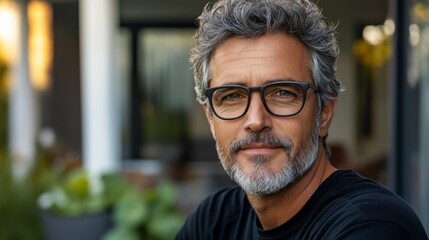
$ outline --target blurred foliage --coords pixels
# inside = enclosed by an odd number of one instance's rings
[[[64,176],[47,192],[42,195],[43,201],[45,206],[49,211],[58,215],[69,216],[79,216],[107,211],[112,212],[114,227],[105,235],[105,240],[150,239],[156,240],[169,239],[173,239],[175,234],[183,223],[183,218],[174,206],[176,197],[176,188],[171,182],[163,182],[155,187],[148,187],[141,189],[128,182],[123,175],[116,173],[106,174],[101,177],[102,188],[103,190],[96,194],[91,192],[91,185],[88,173],[81,169],[77,169]]]
[[[39,161],[32,169],[26,179],[18,182],[14,181],[10,170],[11,168],[9,161],[8,161],[3,154],[0,158],[0,217],[0,239],[9,240],[32,240],[43,239],[43,235],[39,217],[39,210],[37,204],[37,198],[46,187],[52,179],[47,166],[43,161]]]
[[[115,226],[107,235],[105,240],[132,240],[145,239],[152,240],[173,239],[176,233],[183,223],[183,216],[175,209],[174,205],[176,197],[176,188],[171,182],[162,182],[158,187],[143,191],[135,190],[127,191],[117,203],[113,213],[113,218]]]
[[[70,217],[103,212],[112,208],[114,205],[127,189],[129,184],[118,174],[106,174],[101,177],[101,183],[103,187],[103,190],[96,194],[91,192],[90,179],[88,173],[84,170],[80,168],[76,168],[57,175],[57,179],[53,183],[49,190],[43,193],[40,199],[43,208],[45,208],[52,213],[62,216]]]

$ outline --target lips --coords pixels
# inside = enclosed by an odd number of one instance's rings
[[[262,144],[254,143],[256,144],[251,144],[242,146],[240,149],[241,150],[258,149],[273,149],[281,147],[279,146],[266,144]]]
[[[273,151],[276,151],[282,147],[277,145],[259,144],[248,144],[250,145],[245,145],[241,147],[239,151],[242,152],[253,155],[265,155],[273,153]]]

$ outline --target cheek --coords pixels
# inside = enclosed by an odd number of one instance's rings
[[[222,149],[228,150],[230,145],[233,140],[237,138],[239,129],[235,127],[235,125],[230,122],[226,123],[223,121],[215,121],[217,120],[213,121],[211,125],[213,136]]]
[[[291,154],[294,156],[298,155],[297,154],[306,142],[307,139],[311,137],[311,128],[309,123],[305,123],[301,120],[298,118],[292,118],[287,121],[288,122],[283,121],[278,123],[277,125],[279,130],[279,132],[274,132],[274,134],[280,137],[283,136],[289,138],[292,142],[294,146]]]

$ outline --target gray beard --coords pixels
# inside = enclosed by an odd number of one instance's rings
[[[237,139],[232,142],[229,151],[229,160],[216,141],[216,148],[223,167],[229,176],[249,194],[262,196],[276,193],[289,186],[306,173],[313,165],[317,157],[318,151],[318,147],[319,119],[316,119],[316,123],[313,127],[311,136],[298,150],[296,156],[292,157],[291,153],[294,146],[289,137],[276,137],[269,133],[252,133],[242,139]],[[252,165],[252,173],[246,173],[240,168],[237,162],[237,153],[241,146],[257,142],[267,144],[278,145],[282,146],[287,157],[286,163],[282,169],[278,171],[270,171],[266,166],[271,159],[266,156],[256,156],[249,160]]]

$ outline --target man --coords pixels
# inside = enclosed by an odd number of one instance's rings
[[[363,178],[349,170],[337,170],[329,162],[330,153],[326,143],[329,127],[335,111],[337,94],[343,90],[336,76],[335,67],[338,51],[334,33],[335,29],[322,15],[314,3],[304,0],[223,0],[205,9],[199,19],[199,28],[195,36],[195,43],[191,56],[195,76],[197,97],[203,107],[210,125],[221,163],[229,175],[240,187],[222,190],[206,199],[187,219],[183,227],[177,234],[176,239],[393,239],[427,239],[426,233],[415,214],[407,204],[396,195],[375,182]]]

